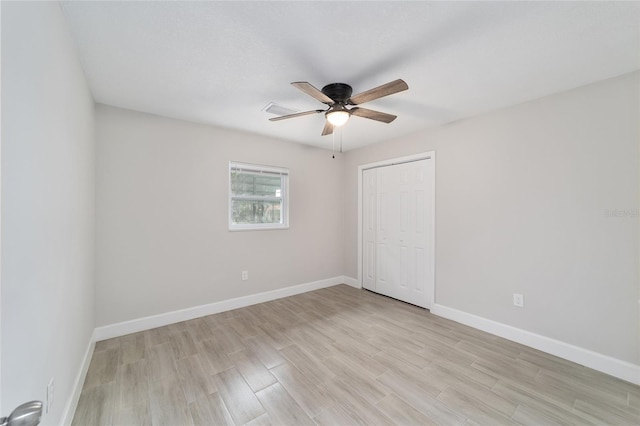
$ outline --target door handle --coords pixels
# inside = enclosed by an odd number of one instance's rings
[[[0,418],[0,426],[34,426],[39,425],[42,414],[43,403],[39,401],[30,401],[19,406],[7,417]]]

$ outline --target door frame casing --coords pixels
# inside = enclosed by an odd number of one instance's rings
[[[432,237],[427,246],[428,252],[427,256],[431,261],[430,275],[432,285],[427,290],[430,294],[431,306],[435,305],[436,301],[435,282],[435,240],[436,236],[435,231],[435,194],[436,160],[435,151],[429,151],[416,154],[383,160],[358,166],[358,196],[357,205],[358,209],[357,244],[357,282],[360,288],[363,288],[363,240],[363,208],[362,204],[363,200],[363,174],[364,170],[428,159],[433,161],[433,167],[430,168],[430,173],[427,177],[428,181],[427,185],[431,186],[431,190],[432,198],[430,202],[431,209],[426,209],[426,212],[430,212],[432,216],[431,225],[431,233]]]

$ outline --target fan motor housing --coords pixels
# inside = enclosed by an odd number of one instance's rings
[[[323,87],[321,91],[330,98],[336,102],[345,104],[352,94],[352,88],[350,85],[343,83],[333,83],[327,85]]]

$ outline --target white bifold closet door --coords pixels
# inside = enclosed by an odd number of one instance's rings
[[[432,237],[433,204],[432,182],[428,182],[428,167],[433,167],[433,162],[427,159],[363,170],[363,284],[364,288],[422,307],[430,308],[433,279],[431,252],[430,247]]]

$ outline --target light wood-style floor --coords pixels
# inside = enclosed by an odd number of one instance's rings
[[[510,424],[546,425],[555,424],[640,424],[640,387],[547,354],[435,316],[425,310],[369,292],[341,285],[113,339],[97,343],[74,419],[73,425],[299,425],[476,424],[487,425]]]

